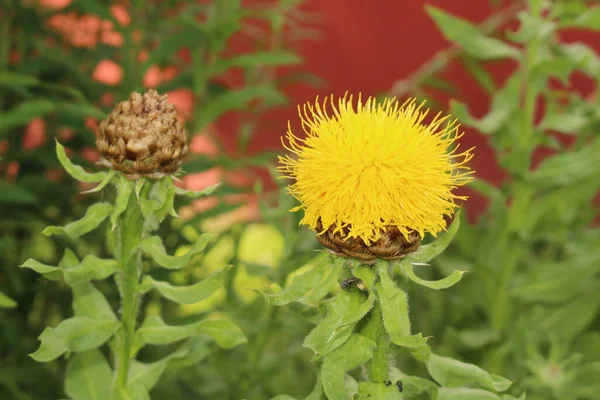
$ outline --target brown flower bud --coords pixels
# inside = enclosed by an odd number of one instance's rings
[[[317,235],[317,240],[325,247],[335,254],[344,257],[354,258],[366,264],[373,264],[377,259],[388,260],[393,260],[401,258],[408,254],[417,250],[422,239],[418,233],[413,231],[406,238],[397,227],[389,225],[378,240],[368,245],[364,242],[362,238],[348,238],[349,231],[348,226],[341,231],[335,232],[335,224],[328,229],[328,230],[321,234]],[[323,232],[323,227],[320,218],[317,224],[317,232]]]
[[[100,123],[96,145],[102,158],[100,164],[120,171],[135,179],[143,176],[156,179],[177,171],[188,148],[185,128],[178,119],[174,106],[167,102],[167,96],[158,94],[154,89],[142,94],[135,92],[131,94],[129,100],[118,103],[108,117]]]

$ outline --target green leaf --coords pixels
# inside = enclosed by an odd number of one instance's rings
[[[491,392],[479,389],[461,388],[447,388],[441,387],[438,392],[437,400],[502,400],[499,396]]]
[[[7,296],[7,295],[0,291],[0,308],[13,308],[17,306],[17,303],[12,299]]]
[[[41,341],[41,345],[35,352],[30,355],[33,359],[39,362],[47,362],[55,359],[64,353],[79,352],[89,350],[98,347],[107,341],[116,331],[121,324],[117,321],[108,319],[104,320],[98,320],[86,317],[75,317],[62,321],[59,325],[54,328],[49,327],[44,330],[38,339]]]
[[[303,346],[312,349],[315,353],[316,357],[322,357],[342,345],[350,336],[354,326],[360,319],[364,317],[373,306],[375,301],[375,297],[371,291],[366,299],[364,294],[357,290],[343,290],[336,295],[336,297],[327,304],[327,315],[304,340]]]
[[[569,341],[585,330],[596,318],[600,309],[600,297],[594,294],[598,292],[600,284],[596,284],[576,298],[561,306],[551,309],[546,310],[543,318],[538,322],[533,330],[539,334],[546,332],[551,332],[556,337],[564,341]]]
[[[90,282],[83,282],[73,286],[73,307],[75,316],[87,317],[99,320],[117,320],[116,316],[107,300],[101,292]]]
[[[116,183],[117,194],[114,207],[110,216],[111,225],[113,229],[117,226],[118,218],[126,209],[133,191],[133,183],[121,175],[117,184]],[[143,185],[145,183],[145,179],[141,179],[136,182],[136,189],[139,184]]]
[[[288,395],[279,395],[269,399],[272,400],[296,400],[296,399]]]
[[[136,333],[136,342],[140,348],[146,344],[160,345],[169,344],[190,337],[200,335],[207,335],[221,347],[228,349],[234,347],[247,341],[242,331],[235,324],[230,321],[222,319],[216,320],[205,320],[190,324],[185,325],[173,326],[166,325],[162,319],[158,316],[148,316]]]
[[[29,268],[42,275],[46,278],[50,280],[58,280],[62,277],[62,273],[61,269],[55,266],[50,266],[39,262],[35,260],[30,258],[23,263],[20,267],[23,268]]]
[[[171,355],[171,360],[169,364],[169,369],[178,368],[185,368],[191,366],[197,365],[209,355],[213,351],[213,347],[207,344],[208,339],[204,337],[195,337],[186,341],[176,352]]]
[[[444,35],[447,39],[458,44],[470,55],[475,58],[487,60],[505,58],[509,58],[520,59],[521,55],[519,50],[497,39],[484,36],[473,24],[463,19],[452,15],[441,9],[428,5],[425,10],[434,20]]]
[[[248,54],[239,55],[219,60],[212,66],[211,74],[220,74],[233,67],[246,68],[251,68],[262,67],[272,65],[292,65],[300,63],[302,60],[297,54],[287,51],[275,51],[271,52],[259,52]]]
[[[332,352],[324,359],[321,371],[321,379],[326,396],[330,400],[347,400],[352,398],[345,386],[344,377],[347,372],[367,362],[372,358],[375,345],[374,342],[358,334],[353,334],[344,344]]]
[[[44,229],[42,233],[47,236],[65,234],[74,239],[88,233],[96,228],[109,216],[113,209],[112,205],[108,203],[96,203],[88,208],[84,217],[63,227],[57,226],[50,226]]]
[[[220,187],[222,183],[217,183],[199,191],[192,191],[176,187],[175,188],[175,194],[178,195],[183,196],[194,199],[211,195],[216,189]]]
[[[311,392],[304,400],[323,400],[325,399],[324,395],[323,386],[321,382],[320,375],[320,371],[317,370],[317,375],[315,385],[312,391]]]
[[[569,113],[547,113],[539,126],[540,129],[551,130],[567,134],[576,134],[587,126],[592,121],[581,111],[576,111]]]
[[[359,382],[359,391],[360,399],[364,399],[393,400],[402,400],[404,395],[400,391],[396,385],[386,385],[385,383],[373,382]]]
[[[140,290],[145,293],[154,288],[164,297],[179,304],[191,304],[203,300],[211,295],[219,289],[223,284],[225,272],[229,270],[229,266],[213,274],[204,280],[195,284],[188,286],[174,286],[166,282],[156,281],[148,275],[143,279]]]
[[[202,234],[199,238],[188,252],[181,256],[171,256],[167,254],[163,244],[161,238],[157,236],[152,236],[145,239],[141,242],[140,247],[143,252],[153,258],[156,263],[162,267],[169,269],[180,269],[186,267],[190,262],[194,256],[200,253],[205,249],[209,242],[215,238],[215,235],[211,234]]]
[[[87,255],[82,261],[82,262],[72,267],[62,269],[65,280],[69,285],[73,285],[83,282],[81,281],[98,280],[103,280],[115,273],[119,265],[117,261],[113,259],[101,259],[93,255]]]
[[[56,106],[55,103],[49,100],[28,100],[20,103],[9,111],[0,113],[0,138],[2,132],[27,124],[33,119],[37,117],[43,116],[55,110]]]
[[[573,26],[581,28],[593,30],[600,31],[600,7],[596,6],[594,7],[589,7],[584,13],[574,20]]]
[[[278,306],[286,305],[301,298],[313,289],[315,289],[320,283],[324,273],[324,268],[319,264],[303,274],[295,277],[289,287],[277,293],[273,293],[273,294],[261,292],[267,301],[271,304]]]
[[[394,344],[416,350],[423,353],[426,358],[429,353],[429,349],[426,343],[427,339],[420,334],[416,335],[411,335],[411,329],[408,305],[408,295],[398,288],[389,275],[387,264],[381,263],[378,266],[380,281],[375,284],[375,289],[378,294],[378,298],[381,305],[384,326]]]
[[[473,387],[477,387],[492,391],[501,392],[506,390],[511,386],[512,382],[499,376],[491,375],[482,369],[472,364],[464,363],[453,359],[432,354],[427,363],[427,368],[431,376],[441,385],[447,387],[460,387],[464,386]]]
[[[227,112],[245,109],[249,102],[258,98],[265,99],[271,99],[272,103],[281,103],[285,102],[285,98],[276,88],[271,85],[262,85],[258,86],[248,86],[241,89],[234,89],[226,91],[210,99],[201,109],[197,123],[198,126],[203,126],[207,123],[215,120]]]
[[[455,215],[455,216],[450,226],[445,234],[433,242],[426,245],[421,245],[417,251],[406,256],[405,259],[411,262],[418,263],[422,263],[429,262],[443,252],[449,245],[460,226],[460,212]]]
[[[132,359],[132,361],[128,376],[127,385],[130,387],[142,386],[148,393],[157,383],[167,366],[170,359],[171,358],[167,357],[159,361],[151,363],[142,363]]]
[[[87,173],[81,166],[79,166],[71,163],[70,159],[67,156],[64,147],[56,140],[56,150],[57,156],[61,164],[67,173],[75,179],[81,182],[88,183],[95,183],[102,182],[108,172]]]
[[[436,281],[432,281],[424,280],[415,275],[413,265],[410,261],[406,260],[401,260],[399,264],[403,272],[408,276],[410,280],[420,285],[436,290],[445,289],[451,287],[461,280],[462,276],[466,271],[460,271],[456,270],[450,275],[445,278]]]
[[[11,87],[21,87],[36,86],[40,84],[40,80],[34,76],[28,75],[6,70],[0,70],[0,86]]]
[[[111,368],[102,353],[97,349],[93,349],[86,351],[77,353],[70,359],[66,369],[65,386],[65,393],[73,400],[106,400],[111,398],[113,380]]]
[[[25,188],[8,182],[0,182],[0,204],[8,204],[25,205],[29,205],[38,203],[38,199],[36,196],[36,194]]]
[[[573,185],[584,180],[593,179],[600,175],[600,139],[595,141],[584,147],[579,150],[564,152],[549,158],[544,159],[534,171],[526,176],[529,183],[538,187],[549,187]]]
[[[83,193],[81,194],[86,194],[99,192],[100,191],[110,183],[117,173],[117,171],[112,169],[106,173],[106,175],[102,181],[95,187],[89,190],[81,192]]]
[[[390,379],[392,383],[401,382],[403,387],[403,394],[406,399],[417,399],[422,398],[421,394],[427,396],[426,398],[437,399],[437,395],[439,386],[431,380],[418,377],[405,375],[395,367],[390,367]]]

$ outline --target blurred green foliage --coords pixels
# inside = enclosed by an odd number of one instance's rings
[[[432,337],[428,343],[437,354],[471,363],[515,381],[510,393],[536,400],[594,400],[600,388],[596,378],[600,370],[600,332],[598,284],[599,245],[597,193],[600,187],[600,97],[567,89],[574,72],[586,75],[594,94],[600,77],[600,56],[586,43],[563,43],[558,39],[564,29],[600,30],[599,8],[584,0],[527,0],[517,20],[519,28],[501,36],[435,8],[427,9],[445,36],[460,47],[460,61],[491,98],[490,111],[480,119],[470,114],[467,106],[455,100],[450,111],[464,123],[488,137],[506,177],[499,188],[479,179],[470,187],[488,199],[488,208],[473,224],[462,214],[461,227],[448,250],[434,261],[431,269],[419,268],[420,278],[439,279],[458,269],[470,271],[457,286],[440,292],[408,285],[413,331]],[[253,8],[238,1],[131,1],[131,22],[122,26],[111,11],[109,2],[80,0],[59,11],[41,8],[32,1],[7,0],[0,17],[0,146],[0,196],[0,399],[64,399],[65,359],[41,365],[26,356],[38,347],[37,337],[43,329],[71,316],[71,296],[65,283],[45,281],[32,271],[16,268],[28,257],[56,266],[66,246],[81,254],[106,255],[107,250],[99,235],[88,234],[85,241],[39,234],[48,225],[60,226],[80,218],[99,195],[78,195],[82,189],[63,174],[49,180],[47,174],[59,167],[52,138],[57,137],[73,151],[72,160],[93,170],[84,153],[94,142],[88,118],[101,119],[115,102],[142,88],[144,76],[151,67],[178,66],[178,75],[156,87],[161,92],[189,88],[193,99],[191,117],[186,121],[191,134],[200,134],[213,120],[232,110],[245,111],[238,139],[240,157],[233,158],[223,151],[216,155],[190,155],[183,168],[188,172],[203,172],[216,166],[229,170],[267,165],[275,160],[272,154],[245,155],[259,114],[286,101],[281,85],[304,77],[273,75],[273,67],[297,64],[301,59],[286,48],[286,32],[305,16],[296,9],[301,1],[281,0]],[[144,311],[150,315],[168,315],[170,324],[196,323],[206,317],[226,314],[244,331],[249,343],[226,351],[201,337],[194,345],[195,360],[189,363],[171,363],[152,392],[152,398],[265,400],[284,393],[295,398],[305,398],[317,380],[310,350],[301,346],[325,307],[309,308],[293,302],[282,308],[268,303],[257,291],[274,284],[284,289],[323,258],[310,231],[298,227],[299,215],[287,211],[295,205],[282,186],[278,191],[263,193],[258,184],[255,190],[261,197],[261,221],[218,229],[219,239],[186,270],[157,272],[153,277],[187,286],[230,264],[222,289],[201,302],[183,306],[164,301],[153,290],[144,298]],[[185,221],[171,224],[178,231],[164,236],[168,254],[187,251],[205,230],[211,228],[210,219],[240,208],[245,200],[226,202],[228,195],[248,191],[225,183],[213,195],[220,205]],[[123,41],[119,47],[98,41],[92,48],[76,46],[47,23],[55,14],[94,15],[110,22]],[[418,377],[428,371],[400,352],[393,378],[404,379],[407,387],[425,387]],[[123,79],[117,86],[94,80],[94,68],[103,60],[115,60],[123,69]],[[47,140],[38,148],[23,150],[25,128],[36,116],[44,119]],[[484,68],[484,62],[509,58],[518,66],[507,80],[498,84]],[[233,56],[228,50],[229,39],[243,32],[253,38],[250,52]],[[444,399],[487,398],[477,389],[444,389]],[[241,71],[244,85],[229,88],[219,76],[228,70]],[[169,345],[149,347],[142,354],[142,359],[155,360],[175,349]],[[453,87],[432,75],[422,85],[445,90]],[[99,284],[113,307],[118,296]],[[433,398],[434,389],[414,394],[416,398]],[[540,162],[536,156],[541,150],[551,153]],[[76,133],[72,137],[60,135],[66,127]],[[404,371],[416,376],[407,380]],[[189,53],[189,63],[180,57]]]

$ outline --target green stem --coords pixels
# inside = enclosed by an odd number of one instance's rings
[[[383,323],[380,303],[378,301],[372,310],[371,309],[368,325],[369,337],[375,341],[376,345],[374,351],[373,357],[367,367],[368,376],[371,382],[383,382],[389,380],[389,363],[390,358],[389,354],[390,344],[389,336],[385,330]]]
[[[144,221],[140,208],[133,190],[126,209],[119,221],[118,236],[120,242],[118,258],[120,265],[119,275],[121,302],[121,321],[123,328],[117,371],[117,390],[124,389],[126,386],[133,346],[137,314],[140,300],[139,283],[141,270],[140,253],[137,249],[142,238]]]

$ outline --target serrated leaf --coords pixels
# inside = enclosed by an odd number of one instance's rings
[[[277,293],[270,293],[260,292],[270,304],[280,306],[288,304],[301,298],[309,292],[317,287],[321,281],[324,273],[324,269],[321,265],[317,265],[302,275],[296,276],[288,287]]]
[[[316,357],[322,357],[342,345],[351,335],[354,325],[362,318],[366,315],[373,306],[375,301],[375,297],[371,292],[365,299],[365,295],[357,290],[345,290],[338,293],[335,298],[328,303],[327,308],[327,315],[313,330],[304,340],[303,346],[309,348],[315,352]]]
[[[111,398],[112,388],[112,372],[108,363],[102,354],[98,349],[94,349],[75,354],[68,362],[65,380],[65,393],[73,400],[105,400]]]
[[[426,7],[426,11],[434,20],[439,28],[447,39],[459,45],[470,55],[474,58],[488,60],[506,58],[520,59],[521,55],[520,51],[516,48],[497,39],[485,36],[471,23],[461,18],[454,16],[439,8],[430,5]]]
[[[46,278],[50,280],[59,280],[62,276],[62,272],[59,267],[47,265],[30,258],[23,263],[20,267],[23,268],[29,268],[42,275]]]
[[[429,262],[443,252],[449,245],[458,230],[460,226],[460,212],[455,215],[455,216],[450,226],[445,234],[437,239],[433,242],[426,245],[421,245],[417,251],[406,256],[405,259],[411,262],[420,263]]]
[[[81,182],[88,183],[97,183],[102,181],[106,177],[107,172],[88,173],[80,166],[73,164],[67,156],[64,147],[56,140],[56,153],[59,160],[61,164],[67,173],[75,179]]]
[[[468,387],[482,388],[488,390],[499,392],[505,391],[511,386],[512,382],[504,378],[490,374],[475,365],[461,362],[453,359],[432,354],[427,363],[427,368],[431,376],[442,386],[456,388],[465,386]]]
[[[15,301],[2,292],[0,290],[0,308],[13,308],[17,306],[17,305],[16,301]]]
[[[557,186],[573,185],[581,181],[594,178],[600,175],[600,140],[597,140],[578,150],[564,152],[554,156],[544,159],[534,171],[527,175],[527,181],[534,186],[547,188]]]
[[[396,385],[387,385],[381,382],[359,382],[359,391],[360,399],[367,399],[390,400],[402,400],[404,395],[400,391]]]
[[[110,214],[113,209],[112,205],[108,203],[96,203],[88,208],[84,216],[80,219],[74,222],[68,224],[63,227],[57,226],[50,226],[44,229],[42,233],[47,236],[65,234],[74,239],[86,234],[98,227]]]
[[[217,183],[199,191],[194,191],[183,189],[175,186],[175,194],[178,195],[183,196],[194,199],[202,197],[208,196],[214,193],[214,191],[222,185],[222,183]],[[211,165],[213,163],[211,160]]]
[[[437,400],[502,400],[499,396],[491,392],[484,390],[479,389],[461,388],[447,388],[441,387],[438,392]]]
[[[213,97],[202,107],[196,123],[199,126],[204,126],[207,122],[215,120],[227,112],[245,109],[249,102],[259,98],[267,100],[271,99],[270,103],[281,103],[285,102],[285,97],[274,87],[270,85],[262,85],[260,86],[248,86],[242,89],[232,89]]]
[[[321,379],[324,391],[329,400],[347,400],[351,398],[351,394],[346,390],[344,379],[347,372],[367,362],[372,358],[375,342],[357,334],[353,334],[344,344],[326,356],[323,362],[321,370]]]
[[[111,398],[112,387],[113,381],[111,368],[102,353],[97,349],[94,349],[77,353],[70,359],[66,369],[65,386],[65,393],[73,400],[105,400]]]
[[[381,305],[384,326],[392,342],[398,346],[405,347],[412,349],[417,349],[427,357],[429,353],[429,349],[426,343],[427,339],[420,334],[416,335],[411,335],[411,328],[409,316],[408,301],[408,297],[405,292],[398,288],[389,275],[387,265],[383,264],[378,264],[378,269],[380,281],[375,284],[375,289],[378,294],[378,299]]]
[[[128,180],[123,176],[121,176],[116,186],[117,194],[114,207],[110,215],[110,219],[111,225],[114,229],[117,225],[118,219],[126,210],[133,192],[133,183]],[[137,190],[138,182],[145,182],[144,178],[135,183]],[[140,185],[140,190],[143,185],[144,184]]]
[[[219,60],[212,66],[211,73],[214,74],[219,74],[233,67],[244,68],[251,68],[262,67],[272,65],[292,65],[301,62],[301,58],[295,53],[287,51],[275,51],[271,52],[259,52],[248,54],[237,55],[232,57]]]
[[[164,297],[179,304],[191,304],[203,300],[213,294],[222,286],[225,272],[229,270],[229,266],[213,274],[204,280],[189,286],[174,286],[166,282],[156,281],[148,275],[143,279],[140,290],[145,293],[152,289],[156,290]]]
[[[161,238],[157,236],[152,236],[145,239],[141,242],[140,249],[146,254],[152,257],[153,260],[159,265],[164,268],[171,269],[180,269],[186,267],[190,262],[194,256],[200,253],[205,249],[209,242],[215,238],[215,235],[209,234],[203,234],[194,244],[190,250],[185,254],[181,256],[171,256],[167,254],[163,244]]]
[[[95,193],[100,191],[109,184],[116,175],[118,171],[111,169],[111,170],[107,172],[106,176],[104,178],[98,185],[91,189],[86,191],[83,191],[82,194],[86,194]]]
[[[72,267],[66,268],[62,270],[66,282],[71,285],[75,285],[84,281],[97,280],[103,280],[115,273],[118,268],[119,264],[115,259],[101,259],[93,255],[87,255],[82,261],[82,262]]]
[[[130,387],[141,386],[147,391],[149,392],[158,382],[169,362],[169,356],[159,361],[151,363],[142,363],[135,360],[132,360],[128,375],[127,385]]]
[[[73,309],[76,316],[88,317],[100,320],[117,320],[116,316],[110,305],[104,295],[90,282],[83,282],[73,286]]]
[[[98,320],[86,317],[73,317],[63,321],[54,328],[47,327],[38,338],[41,342],[40,347],[30,355],[33,359],[39,362],[45,362],[53,360],[65,353],[86,351],[98,347],[107,341],[116,331],[120,325],[119,321],[111,320]]]
[[[455,271],[445,278],[439,280],[433,281],[424,280],[418,277],[414,272],[413,264],[407,260],[401,260],[399,264],[403,272],[408,276],[410,280],[420,285],[431,289],[438,290],[445,289],[451,287],[460,281],[465,271]]]
[[[172,343],[190,337],[200,335],[207,335],[221,347],[228,349],[234,347],[247,341],[242,331],[235,324],[230,321],[222,319],[216,320],[205,320],[190,324],[185,325],[173,326],[166,325],[160,317],[156,316],[148,316],[136,333],[136,343],[141,347],[146,344],[162,345]]]

